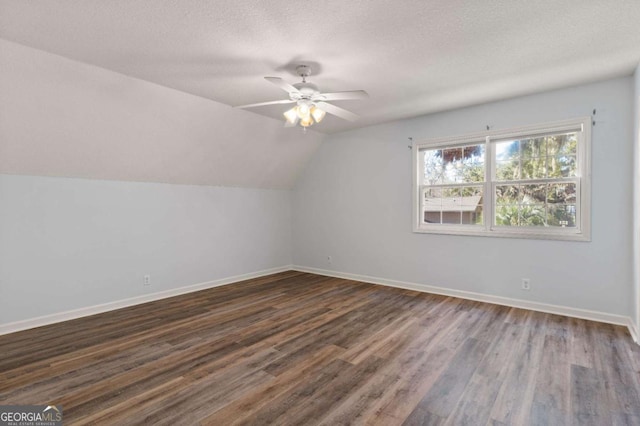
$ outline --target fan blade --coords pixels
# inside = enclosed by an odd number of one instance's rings
[[[364,99],[369,97],[368,93],[362,90],[355,91],[348,91],[328,93],[318,94],[318,100],[332,101],[337,100],[347,100]]]
[[[342,108],[336,106],[325,102],[316,102],[315,105],[322,110],[326,112],[339,117],[346,120],[351,121],[356,121],[359,117],[355,114]]]
[[[264,77],[266,80],[277,86],[285,91],[289,93],[300,93],[298,89],[286,82],[282,79],[277,77]]]
[[[289,100],[280,100],[276,101],[271,101],[251,104],[233,107],[236,108],[242,108],[240,109],[246,108],[250,108],[254,107],[270,105],[281,104],[288,104],[296,102],[297,101]]]

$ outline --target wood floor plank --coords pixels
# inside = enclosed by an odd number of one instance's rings
[[[324,367],[318,373],[304,383],[300,383],[295,387],[279,396],[269,404],[264,406],[257,410],[239,424],[246,425],[269,424],[288,424],[287,419],[295,418],[300,415],[300,411],[310,404],[326,385],[334,380],[346,371],[348,371],[352,365],[339,359],[335,359]]]
[[[559,336],[555,331],[545,337],[542,359],[536,373],[536,387],[531,412],[531,420],[536,424],[570,424],[570,379],[571,365],[569,361],[570,352],[566,336],[563,331]]]
[[[252,425],[274,424],[337,425],[510,425],[549,424],[640,425],[640,347],[631,341],[628,331],[622,327],[513,308],[299,272],[288,271],[0,337],[0,404],[63,404],[65,424]]]
[[[608,399],[608,406],[611,412],[622,417],[625,415],[640,416],[640,372],[633,367],[631,358],[638,358],[629,349],[622,336],[614,327],[608,324],[598,324],[597,328],[601,331],[596,335],[597,345],[599,356],[596,361],[596,369],[601,373],[600,377],[603,383]]]
[[[416,334],[410,334],[405,345],[399,344],[386,356],[394,358],[394,362],[403,377],[398,384],[388,390],[382,398],[376,412],[397,419],[400,423],[411,414],[424,396],[434,385],[442,373],[448,367],[456,352],[451,346],[450,342],[460,340],[459,335],[464,332],[464,328],[459,325],[465,322],[469,324],[473,318],[462,315],[460,310],[454,309],[459,306],[458,301],[452,300],[453,304],[445,312],[456,313],[454,317],[444,315],[435,317],[425,323],[418,323],[418,329]],[[437,309],[441,315],[442,310]]]
[[[498,394],[490,415],[493,421],[500,424],[529,424],[530,409],[534,396],[537,370],[541,364],[545,335],[545,321],[546,315],[538,312],[526,312],[519,318],[523,321],[512,322],[516,324],[521,324],[522,331],[509,359],[506,364],[507,372]]]
[[[357,365],[348,364],[341,373],[323,386],[315,396],[307,402],[304,406],[299,408],[293,413],[289,412],[283,419],[285,424],[318,424],[323,417],[335,407],[339,405],[351,394],[363,387],[381,368],[385,362],[383,359],[372,356]]]
[[[598,378],[598,373],[593,369],[573,364],[571,367],[571,395],[572,417],[574,424],[587,426],[591,425],[596,426],[601,425],[606,423],[607,399],[601,382]]]
[[[457,405],[447,419],[447,424],[454,425],[460,425],[483,424],[487,423],[501,387],[508,372],[508,360],[512,357],[512,353],[517,346],[523,327],[505,322],[495,322],[501,329],[496,334],[471,378],[469,384],[465,389]]]
[[[263,386],[257,387],[219,410],[215,411],[201,420],[202,423],[215,425],[225,423],[231,425],[241,424],[257,410],[269,404],[276,399],[293,388],[317,375],[321,369],[338,357],[345,350],[336,346],[328,345],[315,352],[301,365],[291,369]]]
[[[448,418],[453,411],[469,382],[478,365],[484,357],[488,346],[486,342],[471,338],[469,338],[464,341],[447,367],[429,391],[418,404],[419,407],[430,413],[435,414],[443,418]]]

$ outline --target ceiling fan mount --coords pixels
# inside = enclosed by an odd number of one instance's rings
[[[294,107],[284,113],[286,120],[285,127],[292,127],[299,123],[305,129],[315,123],[320,123],[324,117],[326,113],[354,122],[359,116],[325,101],[332,101],[368,98],[368,94],[362,90],[327,93],[321,93],[318,86],[306,80],[311,74],[311,67],[307,65],[298,65],[295,72],[302,78],[302,82],[291,85],[278,77],[265,77],[265,79],[288,93],[289,99],[238,106],[237,108],[249,108],[270,105],[296,103]]]
[[[298,65],[296,68],[296,73],[302,78],[304,82],[307,77],[310,77],[312,70],[310,66],[306,65]]]

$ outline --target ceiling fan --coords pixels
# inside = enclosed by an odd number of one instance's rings
[[[299,65],[296,69],[297,74],[302,78],[302,82],[292,85],[277,77],[265,77],[265,79],[289,93],[289,99],[279,100],[238,106],[235,108],[249,108],[261,106],[280,104],[297,104],[282,114],[286,117],[285,127],[293,127],[299,123],[305,129],[315,123],[320,123],[327,112],[328,113],[349,121],[355,121],[359,117],[355,114],[325,101],[332,101],[362,99],[369,97],[368,93],[362,90],[327,93],[321,93],[316,85],[305,80],[311,75],[311,68],[306,65]]]

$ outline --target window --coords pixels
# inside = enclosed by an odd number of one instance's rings
[[[414,232],[529,238],[540,238],[589,241],[590,183],[590,140],[591,120],[586,118],[500,131],[489,131],[477,134],[414,143]]]

